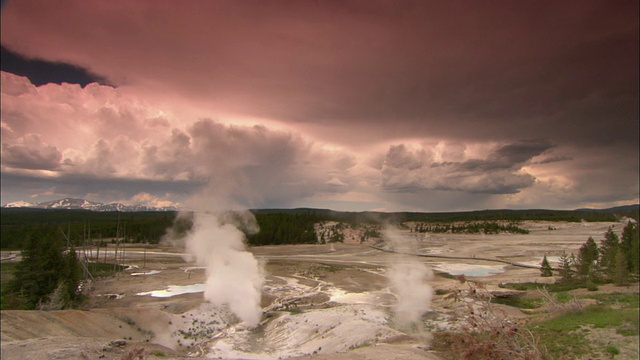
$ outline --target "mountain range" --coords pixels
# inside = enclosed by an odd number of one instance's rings
[[[38,203],[31,203],[23,201],[11,202],[4,205],[3,208],[27,208],[50,209],[78,209],[102,212],[109,211],[131,212],[152,211],[176,211],[180,210],[176,206],[159,207],[155,207],[143,205],[127,205],[119,203],[110,203],[106,204],[77,198],[65,198],[62,199]]]
[[[46,209],[67,209],[86,210],[100,212],[109,212],[113,211],[126,212],[167,211],[178,211],[183,209],[173,206],[157,207],[142,205],[127,205],[120,203],[108,203],[108,204],[75,198],[66,198],[62,199],[38,203],[33,203],[22,201],[11,202],[2,206],[2,208],[23,208]],[[634,204],[603,209],[594,209],[584,208],[573,210],[575,212],[588,212],[635,213],[636,215],[631,217],[637,217],[639,206],[638,204]],[[280,213],[284,212],[293,214],[302,213],[308,213],[309,211],[325,213],[342,213],[324,209],[316,209],[299,208],[295,209],[257,209],[251,210],[257,213],[269,213],[273,212]],[[515,211],[526,212],[542,212],[551,210],[494,210],[491,212],[511,212]],[[473,211],[470,213],[481,213],[489,210],[483,211]],[[373,214],[376,212],[363,212],[360,214]]]

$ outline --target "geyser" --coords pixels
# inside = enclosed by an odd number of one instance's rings
[[[415,256],[405,254],[396,256],[387,270],[391,288],[399,301],[394,308],[394,312],[396,321],[401,327],[409,327],[419,322],[423,314],[430,309],[433,290],[428,281],[433,277],[433,272],[422,262]],[[391,243],[394,248],[401,249],[405,253],[412,253],[416,251],[416,243],[414,239],[409,239],[399,234],[393,229],[389,228],[384,231],[384,238]]]
[[[237,213],[222,213],[196,212],[193,217],[193,225],[185,239],[185,249],[187,253],[193,256],[198,264],[206,266],[206,278],[204,294],[205,299],[215,305],[220,306],[226,305],[240,320],[250,327],[254,327],[260,322],[262,314],[260,303],[262,286],[264,282],[264,275],[260,262],[244,247],[245,234],[238,228],[241,226],[253,232],[257,231],[257,224],[251,212]]]

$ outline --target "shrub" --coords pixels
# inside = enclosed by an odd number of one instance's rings
[[[468,310],[466,317],[466,322],[462,327],[460,332],[454,333],[448,333],[435,338],[450,346],[456,358],[468,360],[511,359],[522,359],[539,360],[548,358],[545,349],[539,345],[538,338],[524,326],[508,318],[505,313],[500,311],[493,306],[491,293],[486,289],[482,283],[476,282],[467,282],[469,288],[464,299],[458,299],[464,301]],[[463,277],[458,277],[462,284],[467,280]]]
[[[620,350],[616,347],[612,345],[608,345],[605,347],[605,351],[613,356],[619,355],[620,354]]]

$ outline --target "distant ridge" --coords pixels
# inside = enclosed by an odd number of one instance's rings
[[[516,220],[594,221],[614,220],[618,217],[627,217],[638,219],[640,204],[635,204],[601,209],[594,209],[584,208],[573,210],[530,209],[501,209],[448,212],[387,212],[365,211],[337,211],[328,209],[312,208],[276,208],[250,209],[255,214],[274,214],[311,215],[341,221],[351,220],[364,221],[374,220],[415,221],[471,221]],[[57,200],[38,203],[32,203],[21,201],[8,203],[0,208],[5,209],[32,209],[55,210],[85,210],[97,212],[141,212],[164,211],[176,211],[185,210],[175,206],[157,207],[142,205],[126,205],[119,203],[110,203],[106,204],[77,198],[65,198]]]
[[[141,205],[126,205],[119,203],[110,203],[106,204],[77,198],[65,198],[62,199],[38,203],[31,203],[23,201],[11,202],[4,205],[3,208],[24,208],[47,209],[62,209],[85,210],[101,212],[107,212],[111,211],[126,212],[160,211],[176,211],[180,210],[176,206],[156,207]]]
[[[415,221],[438,222],[475,221],[493,221],[504,220],[517,221],[530,220],[553,221],[569,221],[573,222],[582,221],[614,221],[626,217],[638,220],[640,205],[636,204],[603,209],[555,210],[549,209],[495,209],[449,212],[405,212],[349,211],[337,211],[326,209],[303,208],[285,209],[252,209],[253,214],[280,214],[316,216],[325,219],[330,219],[335,221],[360,222],[396,222]]]
[[[576,209],[576,211],[592,211],[613,212],[623,212],[636,210],[636,211],[640,208],[640,204],[637,204],[633,205],[627,205],[614,207],[603,209],[584,208]]]

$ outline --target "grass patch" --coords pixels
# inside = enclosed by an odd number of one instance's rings
[[[611,356],[615,356],[620,354],[620,350],[616,347],[612,345],[608,345],[605,347],[605,351],[611,355]]]
[[[562,292],[587,287],[586,283],[573,282],[571,283],[563,283],[545,284],[529,282],[523,283],[511,283],[501,284],[500,287],[505,288],[516,290],[524,291],[542,289],[544,286],[550,292]]]
[[[618,334],[626,336],[638,336],[638,309],[615,309],[605,306],[593,306],[582,310],[569,312],[552,319],[542,322],[529,325],[530,330],[540,338],[541,342],[547,349],[553,358],[561,358],[564,354],[571,353],[577,357],[589,354],[593,351],[590,343],[585,336],[585,332],[590,331],[583,326],[590,325],[596,328],[615,328]]]
[[[336,265],[330,264],[332,265],[326,264],[322,264],[322,270],[333,273],[338,272],[344,269],[344,268],[345,267]]]
[[[94,277],[105,277],[110,276],[114,274],[114,264],[107,263],[101,262],[95,263],[90,263],[88,267]],[[115,265],[115,272],[123,271],[126,267],[119,265]]]
[[[631,308],[636,308],[640,307],[640,298],[639,294],[619,293],[611,293],[607,294],[598,294],[586,295],[585,298],[589,298],[597,300],[605,304],[610,305],[618,305],[622,307]]]
[[[572,298],[575,298],[566,292],[558,292],[555,297],[558,302],[564,304],[568,303]]]
[[[494,298],[490,301],[493,303],[505,305],[525,309],[533,309],[539,307],[543,300],[542,298]]]
[[[599,306],[592,306],[582,310],[569,312],[557,317],[541,323],[534,324],[533,328],[555,332],[556,331],[562,331],[566,332],[578,330],[581,326],[588,325],[592,325],[596,328],[615,327],[619,327],[623,325],[635,325],[635,335],[638,335],[638,309],[612,309],[608,307],[597,305]]]

